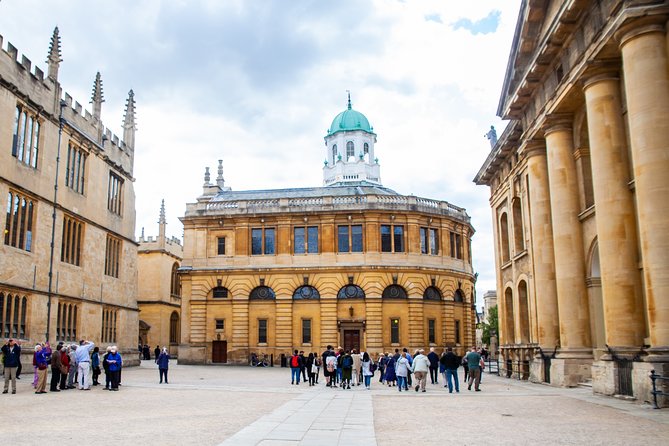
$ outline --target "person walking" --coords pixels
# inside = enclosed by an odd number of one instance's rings
[[[59,392],[58,386],[60,385],[62,362],[61,359],[61,352],[63,345],[62,343],[59,343],[56,348],[56,352],[53,353],[51,357],[51,369],[52,373],[50,385],[50,392]]]
[[[409,374],[410,365],[407,356],[407,352],[402,352],[400,356],[396,361],[395,366],[395,375],[396,373],[398,392],[403,390],[408,391],[407,378]]]
[[[480,378],[481,370],[480,366],[481,360],[481,355],[476,351],[475,347],[472,347],[470,353],[469,351],[465,357],[466,361],[467,360],[469,372],[468,386],[468,390],[471,390],[472,384],[473,383],[475,387],[475,391],[480,391]]]
[[[374,372],[373,367],[373,362],[368,353],[364,351],[362,358],[361,365],[365,388],[368,390],[371,390],[371,380],[373,376]]]
[[[430,370],[431,365],[429,359],[424,354],[424,350],[420,349],[417,354],[413,359],[411,369],[417,381],[415,386],[415,390],[417,393],[420,387],[421,392],[426,392],[426,387],[427,376]]]
[[[99,347],[95,346],[93,350],[91,357],[91,366],[93,373],[92,378],[93,382],[92,385],[95,386],[99,385],[99,376],[101,372],[100,368],[100,364]]]
[[[427,356],[430,363],[430,369],[429,367],[430,374],[431,384],[438,384],[439,357],[435,351],[435,347],[430,347],[430,351]]]
[[[44,348],[41,344],[37,344],[35,348],[35,357],[36,368],[38,376],[38,380],[35,389],[35,394],[42,394],[46,393],[46,385],[48,369],[48,358],[51,354],[51,350],[48,341],[44,346]]]
[[[118,351],[117,346],[112,346],[106,360],[109,365],[109,369],[111,376],[111,391],[118,391],[119,381],[119,376],[122,365],[122,358]]]
[[[449,393],[453,393],[453,387],[455,387],[456,393],[459,393],[459,382],[457,370],[460,364],[460,359],[453,351],[452,347],[448,347],[440,359],[440,364],[444,369],[444,379],[447,384],[444,384],[444,387],[448,386]],[[454,380],[454,386],[452,385]]]
[[[168,372],[170,356],[168,352],[166,347],[163,347],[162,351],[158,356],[156,362],[158,364],[159,370],[160,380],[159,384],[163,384],[163,376],[164,378],[165,384],[168,384]]]
[[[77,364],[78,382],[78,390],[90,390],[91,386],[91,382],[89,374],[90,372],[90,352],[95,346],[93,342],[82,339],[78,348],[77,348],[75,356]]]
[[[1,349],[3,355],[4,373],[4,387],[3,394],[7,394],[9,389],[10,382],[11,380],[12,394],[16,394],[16,378],[21,350],[20,344],[10,337]]]
[[[395,386],[397,380],[396,367],[397,361],[401,356],[396,357],[388,355],[385,367],[385,373],[384,380],[389,387]]]

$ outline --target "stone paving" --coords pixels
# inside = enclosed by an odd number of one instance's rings
[[[121,392],[106,392],[98,387],[89,392],[73,390],[52,394],[34,395],[28,374],[20,381],[17,395],[0,395],[0,408],[4,418],[0,432],[0,444],[32,445],[55,439],[69,444],[100,443],[182,445],[355,445],[460,444],[546,444],[669,445],[669,409],[655,410],[648,405],[593,395],[589,388],[563,389],[500,378],[485,374],[481,392],[468,391],[464,385],[459,393],[450,394],[442,385],[428,385],[427,392],[398,392],[374,381],[370,392],[359,386],[349,390],[325,388],[323,381],[316,387],[290,385],[289,369],[266,368],[170,365],[170,385],[158,384],[156,365],[145,360],[141,366],[124,370]]]

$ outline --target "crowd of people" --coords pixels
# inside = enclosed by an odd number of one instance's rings
[[[58,392],[72,389],[91,390],[92,386],[100,385],[99,378],[103,370],[105,375],[104,390],[118,391],[121,382],[122,358],[116,346],[108,346],[105,352],[101,357],[99,348],[92,341],[82,340],[77,344],[66,344],[60,341],[53,350],[49,342],[36,344],[32,355],[33,373],[33,380],[32,385],[36,394],[46,394],[49,368],[51,372],[51,377],[49,387],[49,392]],[[21,355],[21,344],[16,340],[9,338],[1,348],[4,379],[4,385],[3,394],[8,394],[11,383],[11,393],[16,395],[16,381],[20,376],[22,370]]]
[[[482,372],[485,366],[486,350],[482,348],[478,350],[474,347],[462,357],[457,355],[451,347],[447,347],[440,356],[432,346],[426,355],[424,349],[417,349],[412,356],[407,349],[395,349],[394,353],[380,353],[375,360],[366,352],[360,352],[354,349],[347,350],[329,345],[322,354],[312,353],[306,355],[304,351],[295,350],[289,361],[292,385],[300,385],[300,379],[312,386],[316,384],[322,367],[327,387],[350,390],[352,386],[364,385],[367,390],[371,389],[372,378],[378,370],[379,383],[393,387],[397,387],[398,391],[408,391],[411,387],[417,392],[426,392],[428,376],[432,385],[439,385],[439,374],[450,393],[460,393],[460,383],[457,369],[462,366],[464,370],[464,377],[468,390],[480,391]]]

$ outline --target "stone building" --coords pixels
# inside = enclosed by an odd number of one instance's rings
[[[104,101],[100,73],[95,78],[92,97],[92,113],[86,110],[68,94],[64,93],[58,79],[59,66],[62,60],[59,33],[56,27],[52,37],[47,59],[48,69],[46,74],[25,56],[19,57],[17,49],[9,42],[5,50],[0,36],[0,189],[0,225],[4,230],[0,248],[0,337],[14,337],[28,344],[46,340],[73,342],[85,337],[101,345],[116,344],[121,350],[136,349],[137,333],[137,246],[134,240],[135,218],[135,197],[133,187],[133,169],[135,126],[135,105],[132,89],[128,96],[123,124],[123,140],[101,124],[101,109]]]
[[[522,1],[497,115],[510,121],[475,178],[477,184],[489,186],[494,225],[502,355],[507,373],[566,387],[591,380],[595,393],[631,395],[641,401],[649,401],[650,369],[669,375],[669,175],[669,75],[667,37],[668,6],[666,1]]]
[[[149,344],[153,348],[157,345],[168,348],[170,355],[174,357],[178,354],[178,345],[180,337],[181,289],[178,272],[183,256],[183,248],[179,239],[166,237],[166,226],[164,199],[160,211],[158,237],[144,237],[144,231],[139,239],[138,256],[138,274],[139,278],[138,289],[139,325],[139,344]]]
[[[225,362],[246,363],[251,353],[274,355],[275,359],[296,349],[321,352],[328,344],[378,353],[400,347],[455,346],[460,352],[475,341],[474,276],[471,263],[471,238],[474,232],[465,210],[442,201],[402,195],[381,185],[380,166],[374,150],[377,137],[365,116],[352,108],[349,97],[348,108],[335,117],[325,138],[323,187],[270,190],[233,191],[225,185],[221,160],[216,181],[212,185],[207,167],[202,196],[188,206],[184,218],[184,258],[180,272],[182,288],[182,342],[179,349],[179,361],[195,363]]]

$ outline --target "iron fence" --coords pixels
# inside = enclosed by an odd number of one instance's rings
[[[666,392],[658,390],[657,389],[656,381],[658,380],[669,381],[669,377],[656,374],[655,370],[651,370],[651,372],[649,376],[652,382],[652,390],[654,409],[659,409],[657,401],[657,395],[666,396],[664,397],[669,397],[669,392]]]

